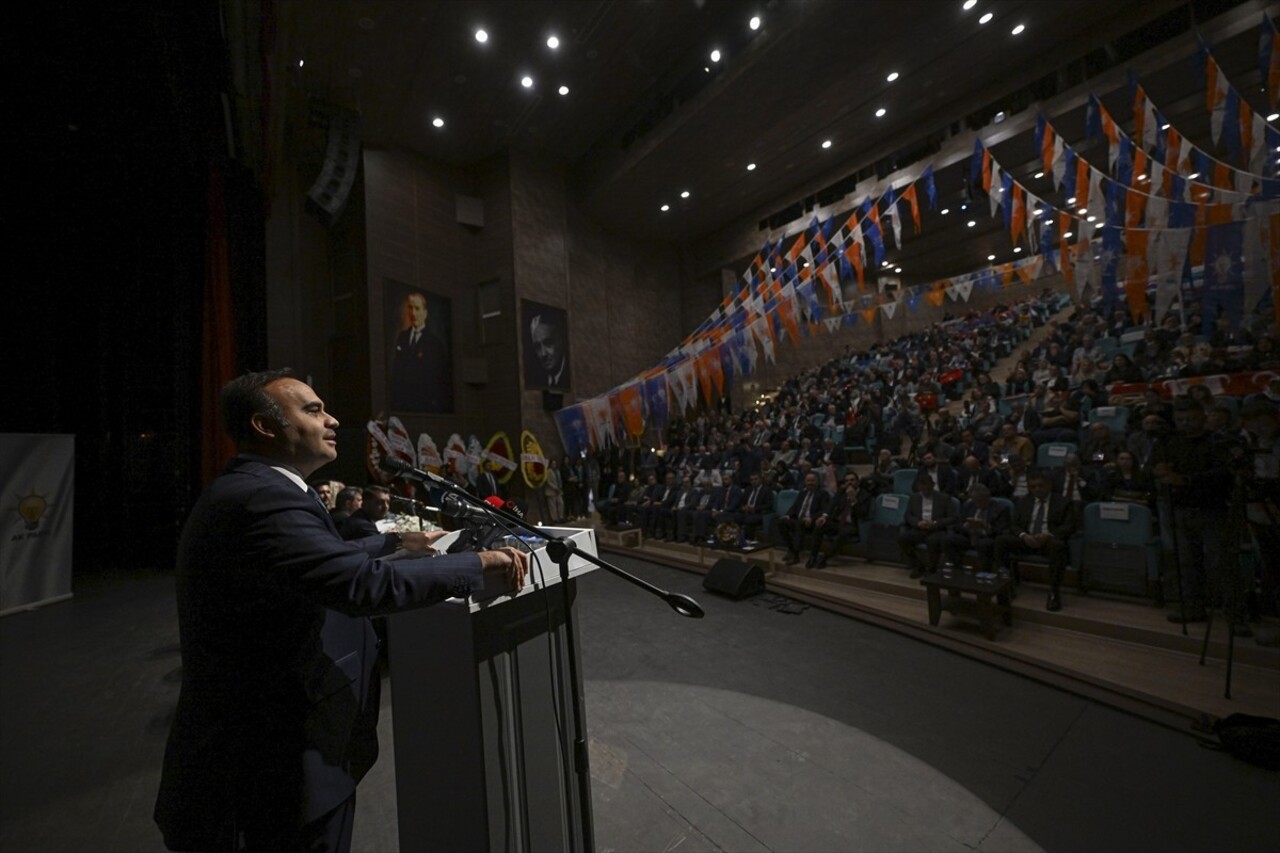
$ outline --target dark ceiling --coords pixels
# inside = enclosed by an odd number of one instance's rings
[[[999,107],[1022,113],[1019,132],[994,149],[1005,166],[1030,178],[1032,104],[1093,85],[1122,122],[1131,118],[1122,74],[1128,60],[1142,60],[1148,92],[1200,146],[1211,148],[1198,81],[1186,57],[1197,31],[1231,22],[1231,35],[1213,43],[1227,75],[1262,107],[1256,64],[1257,27],[1264,9],[1275,16],[1276,4],[1230,0],[1052,0],[980,0],[967,11],[960,0],[700,0],[539,0],[411,3],[386,0],[284,1],[277,5],[276,65],[307,93],[361,112],[367,147],[401,146],[456,165],[476,162],[508,147],[565,164],[578,202],[605,228],[634,237],[688,246],[726,229],[753,227],[799,202],[827,203],[851,191],[859,178],[879,177],[939,150],[947,140],[986,123]],[[904,277],[949,275],[979,266],[998,244],[995,225],[949,231],[936,219],[919,244],[908,243],[911,270]],[[1084,150],[1082,108],[1054,115],[1071,142]],[[960,193],[963,166],[939,172],[940,190]],[[486,44],[475,41],[478,26],[490,35]],[[551,33],[561,40],[557,51],[545,45]],[[752,14],[762,18],[758,31],[747,27]],[[718,64],[708,58],[714,47],[724,52]],[[518,82],[526,73],[535,80],[528,90]],[[793,207],[776,225],[804,212]]]

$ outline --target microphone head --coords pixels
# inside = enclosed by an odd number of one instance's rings
[[[388,455],[384,455],[379,462],[379,467],[386,471],[397,473],[401,473],[412,469],[412,466],[407,462],[397,457]]]

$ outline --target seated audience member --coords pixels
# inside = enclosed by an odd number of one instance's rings
[[[1021,456],[1027,466],[1034,464],[1036,452],[1035,446],[1029,438],[1016,432],[1016,428],[1012,422],[1005,422],[1001,428],[1001,435],[991,444],[990,455],[992,467],[1003,470],[1007,468],[1011,457],[1015,455]]]
[[[1245,433],[1244,445],[1238,457],[1238,469],[1247,481],[1245,516],[1256,543],[1259,562],[1259,584],[1256,609],[1261,616],[1272,617],[1280,615],[1280,439],[1280,409],[1273,401],[1259,397],[1245,404],[1239,413]],[[1275,624],[1258,627],[1254,637],[1259,645],[1273,646],[1280,643]]]
[[[1020,365],[1013,371],[1004,388],[1004,397],[1019,396],[1031,393],[1035,384],[1026,367]]]
[[[1053,470],[1051,477],[1051,483],[1053,492],[1064,497],[1071,502],[1078,513],[1082,510],[1083,505],[1100,499],[1102,491],[1102,481],[1100,473],[1084,468],[1080,456],[1074,452],[1064,458],[1062,466]]]
[[[1154,463],[1155,454],[1157,449],[1170,433],[1170,424],[1158,414],[1147,414],[1141,420],[1141,429],[1132,433],[1126,441],[1126,447],[1133,456],[1139,469],[1149,474]]]
[[[697,503],[698,493],[693,484],[693,477],[689,474],[685,474],[680,487],[671,503],[659,508],[657,526],[658,534],[668,541],[688,541],[692,518],[692,512]]]
[[[818,535],[814,537],[813,550],[810,557],[810,568],[824,568],[829,559],[839,553],[846,543],[860,541],[859,522],[869,516],[872,495],[863,488],[855,472],[847,472],[841,487],[823,515],[819,516],[816,524]],[[833,540],[824,553],[820,548],[822,540]]]
[[[900,466],[890,451],[886,448],[881,448],[878,452],[876,462],[867,478],[869,489],[875,494],[891,491],[895,474]]]
[[[1159,389],[1150,385],[1143,393],[1143,402],[1137,405],[1131,413],[1134,418],[1140,421],[1151,415],[1159,416],[1166,424],[1171,426],[1173,422],[1172,407],[1170,403],[1163,398]]]
[[[740,530],[739,545],[743,545],[748,540],[754,540],[757,532],[763,523],[764,515],[772,511],[774,502],[774,495],[771,489],[762,483],[760,475],[758,473],[750,475],[748,487],[745,489],[740,508],[733,519],[739,524]]]
[[[376,524],[387,517],[390,507],[390,492],[386,487],[379,485],[369,485],[363,489],[361,506],[345,519],[339,529],[342,538],[349,541],[377,535],[381,532]]]
[[[1122,447],[1106,423],[1093,422],[1084,431],[1084,441],[1080,448],[1080,458],[1086,469],[1095,472],[1101,481],[1106,469],[1114,466],[1117,453]]]
[[[325,480],[313,483],[312,487],[327,510],[332,513],[335,507],[335,494],[332,488],[331,481]]]
[[[1062,608],[1060,588],[1068,560],[1068,540],[1076,529],[1076,514],[1068,501],[1060,495],[1052,493],[1049,479],[1043,472],[1037,471],[1029,476],[1030,494],[1016,500],[1010,531],[996,539],[995,558],[999,566],[1008,566],[1013,559],[1022,554],[1034,554],[1048,557],[1051,577],[1051,588],[1045,609],[1056,611]]]
[[[1013,424],[1018,435],[1030,437],[1040,428],[1041,422],[1040,411],[1033,407],[1027,402],[1019,400],[1013,402],[1010,415],[1006,418],[1006,422]],[[1043,394],[1043,389],[1037,389],[1036,394]]]
[[[972,429],[966,429],[961,432],[960,441],[956,444],[948,458],[953,466],[960,466],[967,456],[975,456],[983,466],[989,463],[989,443],[979,440]]]
[[[1113,385],[1119,383],[1129,384],[1143,382],[1146,378],[1129,357],[1123,353],[1116,353],[1112,360],[1111,365],[1106,372],[1102,380],[1105,385]]]
[[[359,487],[349,486],[340,490],[335,497],[334,506],[331,516],[340,530],[343,523],[352,513],[361,508],[363,501],[363,493]]]
[[[1037,446],[1047,443],[1060,442],[1076,443],[1078,436],[1078,429],[1080,421],[1080,412],[1069,407],[1066,392],[1062,390],[1051,391],[1049,399],[1040,415],[1041,425],[1030,437]]]
[[[1149,473],[1140,468],[1132,451],[1125,449],[1119,451],[1116,456],[1116,463],[1107,472],[1103,487],[1103,499],[1110,501],[1124,501],[1153,506],[1155,489],[1154,481]]]
[[[619,513],[630,492],[630,484],[625,470],[619,469],[616,473],[615,480],[607,486],[604,493],[595,502],[596,507],[602,519],[606,525],[616,525],[619,521]]]
[[[1210,441],[1217,443],[1239,443],[1242,437],[1235,411],[1227,403],[1218,402],[1206,411],[1206,425],[1210,435]]]
[[[958,480],[954,469],[938,461],[935,453],[927,449],[922,455],[921,464],[918,470],[922,473],[927,473],[930,477],[934,486],[940,491],[948,495],[954,495],[958,490]]]
[[[721,523],[733,521],[741,510],[742,503],[745,493],[744,488],[736,483],[730,482],[714,492],[705,507],[700,507],[695,516],[695,531],[700,537],[707,537],[707,541],[716,544],[714,536]]]
[[[623,526],[634,527],[642,524],[644,512],[654,493],[660,489],[656,473],[648,473],[643,482],[637,479],[618,512],[618,523]]]
[[[1000,475],[992,469],[983,466],[976,456],[970,455],[965,457],[956,471],[956,497],[967,495],[975,485],[982,485],[993,492],[998,489],[1001,483]]]
[[[963,505],[958,523],[942,534],[942,543],[948,560],[957,567],[962,567],[965,550],[973,549],[977,551],[975,569],[979,572],[987,572],[991,570],[994,557],[995,544],[998,537],[1006,533],[1011,522],[1008,505],[993,502],[991,492],[985,485],[977,484],[970,488],[968,500]]]
[[[800,553],[808,551],[812,554],[806,567],[813,568],[821,538],[816,525],[817,520],[825,511],[829,496],[820,486],[817,475],[811,471],[805,477],[803,490],[798,494],[790,507],[778,520],[779,538],[787,550],[785,561],[789,565],[798,562]]]
[[[916,477],[914,491],[908,501],[903,527],[899,535],[899,542],[905,561],[911,570],[910,578],[920,578],[925,572],[925,565],[921,562],[917,548],[923,543],[926,547],[928,558],[928,569],[931,573],[939,568],[942,556],[943,534],[949,529],[954,519],[952,500],[950,496],[936,489],[933,477],[922,470]]]
[[[680,488],[676,481],[676,474],[670,471],[665,475],[664,482],[653,490],[641,504],[640,509],[641,524],[646,535],[653,538],[659,538],[658,526],[661,520],[674,503]]]
[[[696,488],[696,502],[690,507],[677,513],[677,538],[683,533],[685,541],[696,543],[704,542],[708,535],[707,524],[712,509],[722,508],[726,489],[721,486]]]

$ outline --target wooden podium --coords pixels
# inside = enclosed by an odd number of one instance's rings
[[[557,564],[539,547],[530,563],[530,581],[520,593],[487,599],[453,599],[430,607],[387,617],[392,686],[394,746],[400,849],[404,851],[555,851],[584,849],[583,825],[591,826],[591,802],[583,802],[573,770],[574,723],[570,690],[582,691],[581,683],[570,684],[565,619],[575,619],[572,603],[566,611]],[[597,554],[595,531],[545,527],[549,534],[571,537],[580,551]],[[570,561],[569,595],[576,601],[576,578],[596,568],[575,554]],[[448,548],[447,537],[436,546]]]

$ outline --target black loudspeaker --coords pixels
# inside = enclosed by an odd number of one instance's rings
[[[542,393],[543,412],[554,412],[564,408],[564,395],[561,393],[556,393],[545,389]]]
[[[706,590],[726,595],[734,599],[741,599],[763,592],[765,588],[764,574],[760,566],[733,559],[722,558],[713,565],[704,579],[703,586]]]
[[[321,106],[313,104],[311,109],[313,122],[325,121],[327,128],[327,145],[324,164],[319,175],[308,192],[307,208],[324,226],[331,227],[342,213],[351,191],[360,162],[360,141],[361,119],[358,114],[332,105]]]

